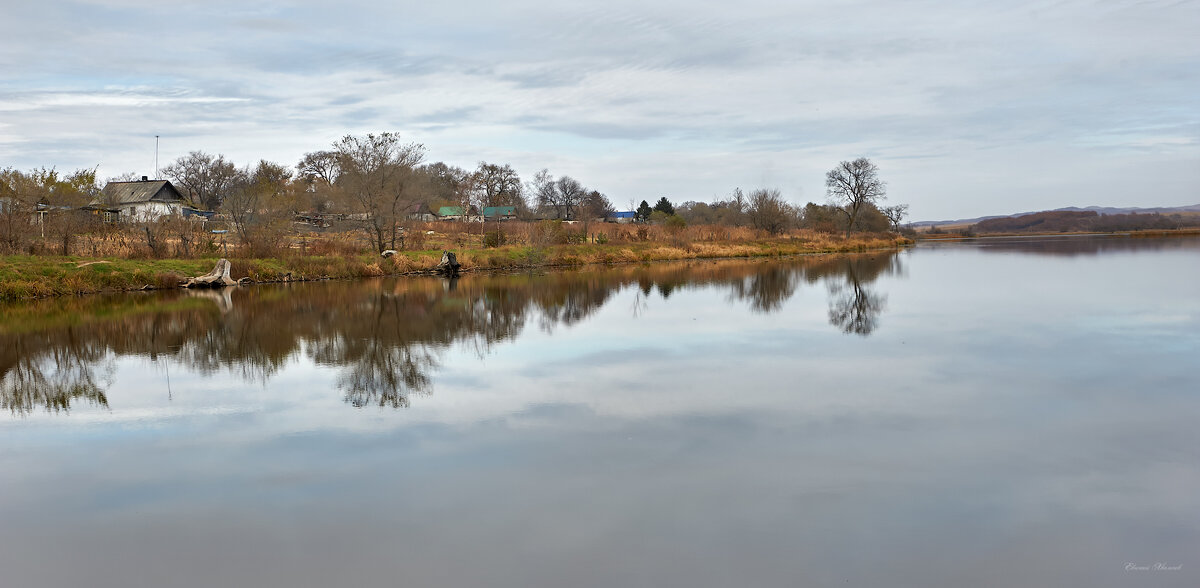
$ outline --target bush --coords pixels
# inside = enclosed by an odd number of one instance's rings
[[[498,247],[507,243],[505,232],[498,230],[495,231],[490,231],[485,233],[483,242],[485,247],[492,248]]]

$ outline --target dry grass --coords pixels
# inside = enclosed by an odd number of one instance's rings
[[[306,236],[302,243],[265,258],[246,255],[236,247],[224,247],[233,266],[233,278],[247,277],[260,282],[352,278],[429,272],[440,260],[442,250],[454,250],[465,271],[628,263],[667,260],[761,257],[895,248],[912,242],[896,235],[855,235],[849,239],[811,231],[795,231],[773,239],[747,228],[691,227],[673,232],[663,227],[594,223],[589,226],[541,223],[504,223],[505,246],[484,248],[478,226],[455,223],[430,223],[414,229],[421,231],[423,250],[405,250],[387,259],[365,250],[354,233],[335,233]],[[209,272],[219,256],[216,251],[194,258],[150,259],[110,237],[111,251],[134,251],[133,255],[77,256],[20,255],[0,257],[0,299],[16,299],[117,290],[176,287],[187,277]]]

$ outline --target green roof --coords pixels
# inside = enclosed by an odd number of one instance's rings
[[[439,208],[438,212],[438,216],[463,216],[463,211],[462,207],[452,206],[444,206]]]
[[[516,206],[498,206],[496,207],[485,207],[482,214],[486,217],[503,216],[515,215]]]

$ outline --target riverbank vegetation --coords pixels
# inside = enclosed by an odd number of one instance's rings
[[[228,251],[234,279],[247,278],[256,282],[301,281],[427,273],[439,262],[442,249],[456,250],[463,271],[496,270],[693,259],[775,257],[814,253],[849,252],[896,248],[911,242],[905,238],[887,234],[860,234],[850,238],[797,229],[788,235],[770,239],[736,238],[741,231],[716,227],[692,227],[672,233],[658,227],[646,227],[640,232],[616,225],[600,225],[578,242],[530,242],[521,233],[531,232],[535,237],[559,228],[513,223],[503,245],[488,247],[481,244],[488,236],[453,232],[462,224],[429,223],[425,226],[449,225],[449,233],[428,229],[425,249],[400,251],[387,258],[357,248],[349,235],[330,235],[305,239],[305,247],[286,250],[272,257],[242,256],[236,247]],[[187,277],[208,272],[223,253],[219,250],[182,258],[154,258],[142,254],[126,256],[112,254],[101,256],[13,255],[0,257],[0,299],[18,299],[105,291],[176,288]]]
[[[167,182],[129,174],[99,182],[94,169],[62,174],[53,169],[0,170],[0,257],[0,298],[21,298],[116,289],[172,287],[185,277],[203,274],[219,257],[233,260],[234,276],[260,281],[361,277],[429,271],[445,249],[455,251],[464,269],[516,268],[703,258],[771,256],[895,247],[910,241],[896,234],[905,206],[881,207],[886,188],[869,159],[842,162],[827,178],[829,203],[796,206],[775,189],[735,190],[710,202],[651,197],[620,212],[607,195],[572,177],[541,170],[525,182],[510,165],[482,162],[472,171],[441,162],[425,163],[425,146],[383,133],[344,137],[327,149],[307,153],[294,168],[265,160],[241,168],[220,155],[192,152],[162,169]]]

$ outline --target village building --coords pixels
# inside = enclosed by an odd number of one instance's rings
[[[513,220],[517,218],[515,206],[496,206],[494,207],[485,207],[483,210],[483,216],[485,221],[504,221]]]
[[[478,209],[472,204],[465,213],[463,207],[457,206],[443,206],[439,208],[437,215],[439,220],[448,221],[462,221],[477,222],[481,220]]]
[[[422,222],[431,222],[437,220],[437,215],[432,210],[428,203],[422,202],[409,207],[408,218],[411,220]]]
[[[144,175],[140,181],[120,182],[109,182],[102,191],[101,196],[85,207],[103,214],[106,221],[144,222],[153,221],[168,215],[190,216],[197,215],[205,219],[212,215],[193,206],[168,180],[150,180]]]

